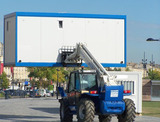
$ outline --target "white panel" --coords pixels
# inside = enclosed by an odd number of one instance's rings
[[[120,30],[120,29],[118,30],[119,26],[118,28],[117,24],[121,24],[116,21],[124,21],[122,20],[104,19],[88,19],[86,22],[86,41],[90,51],[94,54],[99,62],[104,63],[119,63],[122,61],[124,61],[124,50],[120,49],[124,47],[123,44],[124,46],[124,37],[121,36],[124,36],[124,30]],[[123,34],[122,35],[118,34],[120,32],[118,31],[122,31]],[[120,57],[122,58],[117,58]],[[122,45],[123,47],[121,47]]]
[[[59,49],[63,46],[74,46],[78,43],[81,42],[86,44],[88,48],[97,60],[101,63],[109,63],[113,64],[117,63],[119,64],[122,60],[124,63],[124,20],[118,19],[96,19],[78,18],[44,17],[18,17],[18,40],[17,38],[18,46],[18,61],[22,59],[22,62],[34,62],[47,63],[47,62],[51,63],[60,62],[59,53],[58,54]],[[63,26],[61,29],[59,26],[59,21],[63,21]]]
[[[85,19],[79,18],[66,18],[62,19],[64,20],[64,30],[63,28],[64,33],[63,38],[64,36],[63,45],[75,46],[76,44],[76,43],[80,42],[84,42],[86,41],[85,38]]]
[[[16,23],[15,20],[15,16],[11,16],[13,17],[5,18],[5,19],[4,36],[5,41],[4,50],[4,61],[5,65],[14,65],[15,63],[15,33],[16,29],[15,24]]]
[[[124,39],[125,36],[124,31],[125,33],[124,26],[124,20],[115,20],[116,24],[115,22],[116,26],[116,31],[115,29],[116,33],[115,31],[116,36],[115,34],[116,39],[115,52],[117,54],[116,57],[116,61],[124,61],[125,58],[123,57],[125,56],[124,53],[125,52],[124,48],[125,50],[124,43],[125,37]],[[116,62],[119,63],[121,62]],[[125,63],[127,62],[122,62]]]
[[[102,53],[105,54],[107,46],[108,45],[104,45],[106,44],[106,40],[107,36],[105,25],[105,20],[99,19],[87,19],[86,22],[86,39],[87,45],[89,49],[93,54],[99,62],[104,63],[105,58],[104,54],[102,57]]]
[[[117,79],[121,79],[124,80],[128,78],[128,76],[126,75],[117,75]]]
[[[18,31],[17,29],[18,33],[17,43],[18,49],[18,57],[17,61],[21,60],[23,62],[41,62],[40,57],[41,50],[40,47],[40,28],[41,30],[40,25],[40,18],[38,17],[18,17]]]
[[[44,17],[46,18],[41,18],[41,62],[56,62],[58,54],[58,50],[62,45],[62,43],[60,31],[58,25],[58,19],[56,18],[52,18]]]

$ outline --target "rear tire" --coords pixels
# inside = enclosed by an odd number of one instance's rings
[[[99,122],[111,122],[111,118],[113,118],[109,115],[99,115]]]
[[[60,118],[61,122],[72,122],[73,118],[73,114],[72,116],[70,109],[69,108],[68,102],[63,100],[60,102]]]
[[[93,122],[95,114],[95,107],[93,101],[87,99],[84,99],[80,100],[80,101],[78,105],[77,116],[78,122]]]
[[[124,99],[125,105],[125,109],[124,113],[118,116],[118,122],[134,122],[136,116],[135,113],[136,113],[135,110],[135,106],[134,102],[130,99]]]

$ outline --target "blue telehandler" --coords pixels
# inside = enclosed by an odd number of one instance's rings
[[[112,115],[116,115],[118,119],[118,122],[133,122],[135,119],[135,106],[134,102],[130,99],[124,99],[123,97],[126,95],[131,95],[131,91],[129,90],[124,90],[123,85],[121,85],[117,84],[113,77],[111,77],[105,69],[94,57],[86,47],[83,43],[78,43],[75,48],[71,49],[67,49],[67,47],[61,49],[61,54],[62,64],[65,66],[74,65],[76,64],[81,66],[82,60],[89,66],[91,70],[84,70],[83,67],[79,70],[71,72],[70,75],[67,89],[65,92],[62,87],[58,87],[59,91],[61,95],[61,99],[59,99],[60,105],[60,118],[61,122],[72,122],[73,117],[76,113],[78,122],[93,122],[94,120],[94,116],[98,114],[99,120],[99,122],[110,122],[112,117]]]

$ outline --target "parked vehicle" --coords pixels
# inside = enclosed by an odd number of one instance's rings
[[[5,90],[5,92],[4,90],[5,94],[12,96],[16,96],[25,97],[26,93],[27,95],[26,91],[22,90]]]
[[[44,89],[39,89],[38,91],[40,96],[43,97],[47,96],[46,95],[46,90]]]
[[[29,97],[41,97],[41,95],[40,95],[38,90],[35,90],[35,93],[33,90],[29,92]]]
[[[35,97],[41,97],[41,94],[40,96],[38,89],[35,93]]]
[[[51,97],[51,94],[49,90],[46,90],[46,97]]]
[[[50,92],[52,97],[54,96],[54,91],[52,90],[48,91]]]

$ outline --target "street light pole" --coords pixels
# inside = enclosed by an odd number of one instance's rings
[[[57,72],[57,82],[56,86],[57,96],[57,100],[58,98],[58,80],[59,76],[58,72],[61,70],[57,69],[56,68]]]
[[[155,65],[155,61],[153,61],[153,53],[152,55],[152,61],[150,61],[150,65],[152,68],[152,80],[153,78],[153,68]]]
[[[147,63],[147,59],[145,57],[145,51],[144,53],[144,59],[143,57],[142,61],[144,72],[143,77],[146,77],[146,75],[145,75],[147,70],[147,66],[146,68]]]
[[[152,66],[152,78],[153,76],[153,67],[155,64],[155,62],[153,60],[153,54],[152,56],[152,61],[150,61],[150,65]],[[145,41],[160,41],[160,39],[157,39],[149,38]]]

